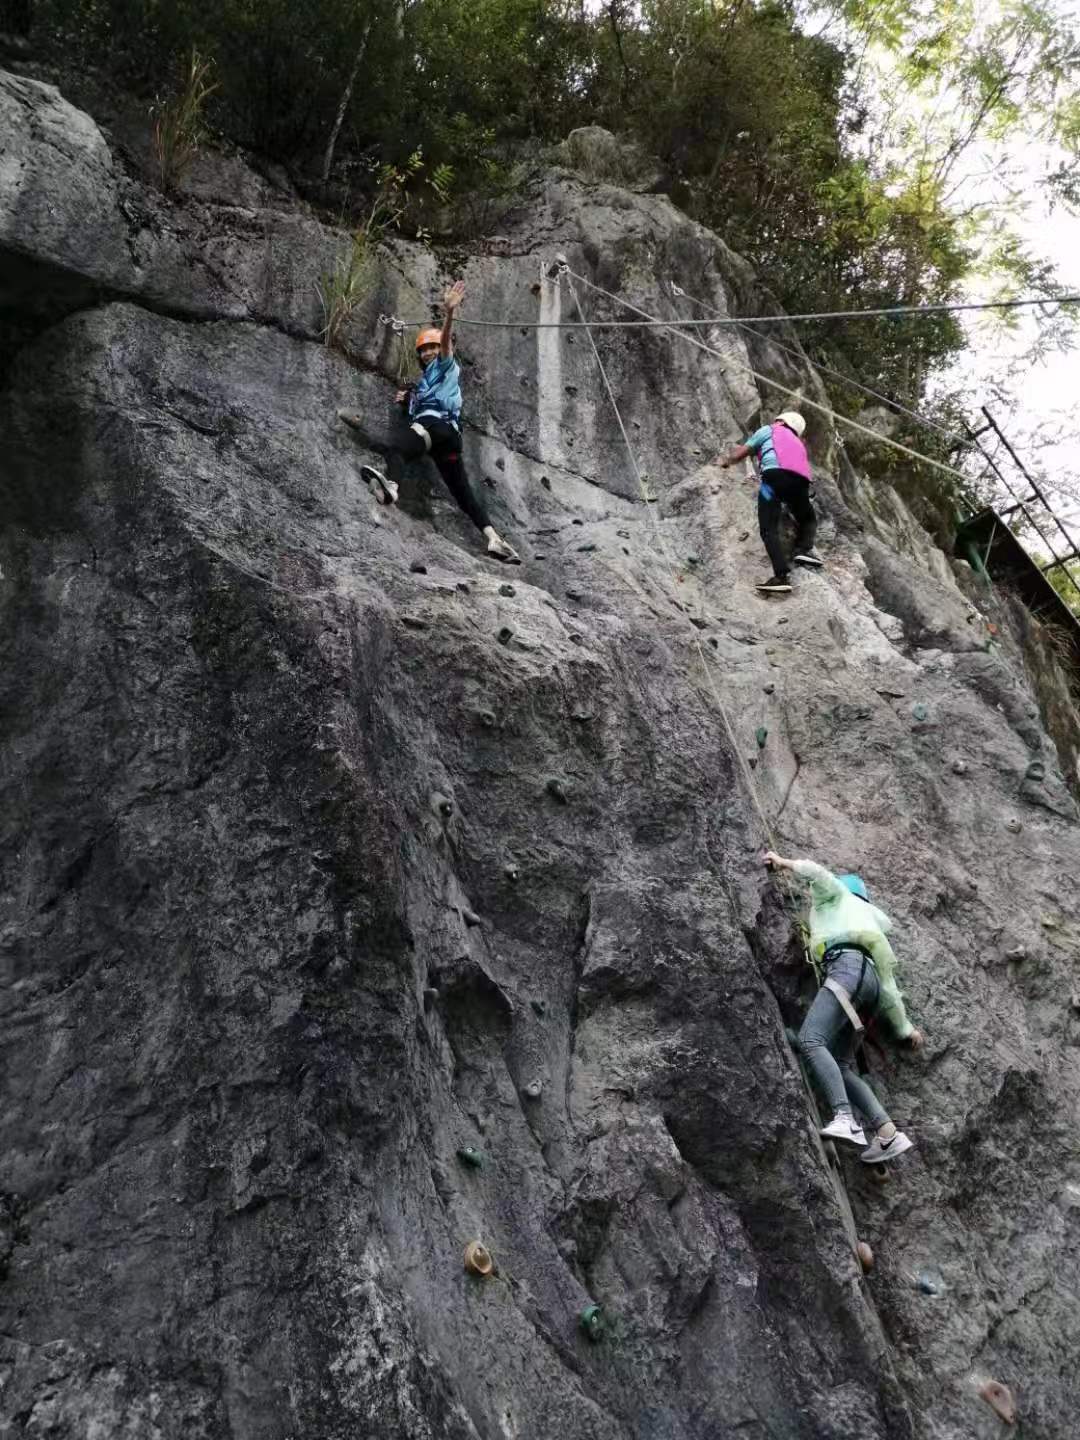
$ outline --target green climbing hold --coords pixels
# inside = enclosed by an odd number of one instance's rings
[[[915,702],[911,708],[911,712],[914,719],[918,722],[923,722],[927,720],[929,716],[929,707],[923,702]]]
[[[602,1306],[592,1302],[579,1313],[579,1326],[590,1341],[597,1342],[603,1337],[604,1321]]]
[[[1046,779],[1046,768],[1044,762],[1035,758],[1028,765],[1025,774],[1025,779],[1031,781],[1040,782]]]
[[[457,1150],[457,1156],[467,1167],[478,1169],[483,1167],[484,1161],[484,1157],[482,1152],[472,1147],[462,1147]]]
[[[767,728],[763,726],[759,726],[755,732],[756,741],[759,748],[764,748],[767,740],[768,732]]]

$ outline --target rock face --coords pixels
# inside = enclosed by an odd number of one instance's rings
[[[724,311],[754,283],[739,260],[665,201],[554,173],[466,271],[468,317],[521,318],[521,328],[461,328],[469,467],[525,565],[500,571],[432,477],[415,476],[398,511],[380,510],[357,476],[367,452],[333,418],[344,404],[370,414],[373,445],[388,436],[396,343],[378,313],[424,319],[446,273],[430,253],[401,246],[349,333],[354,365],[317,344],[312,282],[343,240],[305,215],[190,199],[173,208],[123,173],[102,131],[45,85],[0,75],[0,244],[7,310],[27,334],[3,384],[2,957],[5,1057],[0,1173],[0,1435],[36,1437],[453,1440],[991,1437],[1003,1430],[986,1385],[1006,1386],[1027,1438],[1075,1436],[1078,1393],[1080,831],[1075,805],[1016,656],[997,644],[928,539],[899,553],[840,494],[834,436],[813,425],[827,566],[778,603],[752,591],[764,569],[747,478],[706,463],[764,413],[737,331],[710,332],[723,360],[655,331],[595,331],[648,491],[644,504],[583,331],[525,327],[575,315],[626,317],[580,280],[532,287],[557,252],[586,280],[671,316],[671,278]],[[920,1057],[870,1051],[873,1081],[917,1146],[881,1186],[856,1158],[825,1155],[785,1033],[812,989],[780,895],[759,867],[767,830],[779,848],[860,872],[898,923],[904,987],[929,1043]],[[814,373],[777,354],[785,382],[821,399]],[[472,1240],[495,1260],[486,1278],[465,1270]],[[863,1275],[854,1239],[871,1243],[876,1263]],[[578,1317],[602,1305],[601,1339]]]

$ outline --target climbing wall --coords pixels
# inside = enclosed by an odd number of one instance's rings
[[[402,246],[348,333],[349,360],[317,343],[308,256],[340,241],[250,178],[255,225],[210,184],[174,211],[115,163],[103,135],[48,88],[0,79],[23,200],[0,213],[0,251],[60,287],[0,390],[8,527],[2,543],[5,1109],[2,1140],[0,1416],[11,1434],[547,1440],[562,1431],[606,1439],[996,1437],[1014,1404],[1027,1436],[1071,1436],[1080,1170],[1076,1133],[1080,836],[1074,803],[1019,670],[987,643],[950,571],[868,537],[832,479],[830,436],[814,435],[827,567],[778,603],[753,593],[763,570],[750,482],[707,462],[759,418],[763,400],[745,377],[656,332],[596,333],[653,504],[642,501],[584,332],[530,329],[536,318],[569,318],[565,293],[537,277],[556,252],[596,283],[660,314],[672,274],[723,310],[753,282],[739,260],[665,201],[552,174],[465,271],[468,314],[521,321],[503,331],[461,330],[469,468],[525,564],[499,570],[430,473],[411,475],[400,510],[382,510],[357,478],[368,451],[333,420],[340,405],[369,415],[373,445],[388,438],[395,339],[378,314],[422,319],[446,275],[430,253]],[[883,1185],[852,1157],[826,1154],[785,1031],[806,1005],[807,979],[778,894],[760,867],[761,810],[786,850],[861,871],[898,924],[904,986],[929,1042],[922,1057],[872,1054],[874,1083],[917,1146]],[[80,181],[111,199],[86,252],[64,198]]]

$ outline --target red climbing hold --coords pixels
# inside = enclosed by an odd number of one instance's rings
[[[1015,1423],[1017,1416],[1016,1406],[1010,1389],[1002,1383],[992,1380],[987,1380],[979,1389],[978,1393],[991,1407],[1005,1423],[1011,1425]]]

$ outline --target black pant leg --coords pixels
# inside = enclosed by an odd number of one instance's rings
[[[395,440],[392,446],[387,449],[387,469],[389,478],[400,488],[402,484],[406,464],[423,456],[427,451],[427,446],[422,436],[410,428],[405,434]]]
[[[758,509],[759,529],[775,576],[782,577],[788,573],[789,567],[779,535],[779,526],[782,513],[782,504],[779,498],[767,498],[759,492],[758,499]],[[771,480],[765,482],[771,485]]]
[[[785,497],[785,502],[796,522],[797,528],[795,543],[795,554],[804,554],[813,548],[816,536],[817,522],[816,512],[810,497],[810,483],[799,477],[801,483],[797,486],[792,486],[790,494]]]
[[[469,482],[461,452],[461,435],[451,426],[437,421],[426,425],[432,438],[431,456],[443,479],[458,505],[479,530],[483,531],[491,522],[485,506]]]

